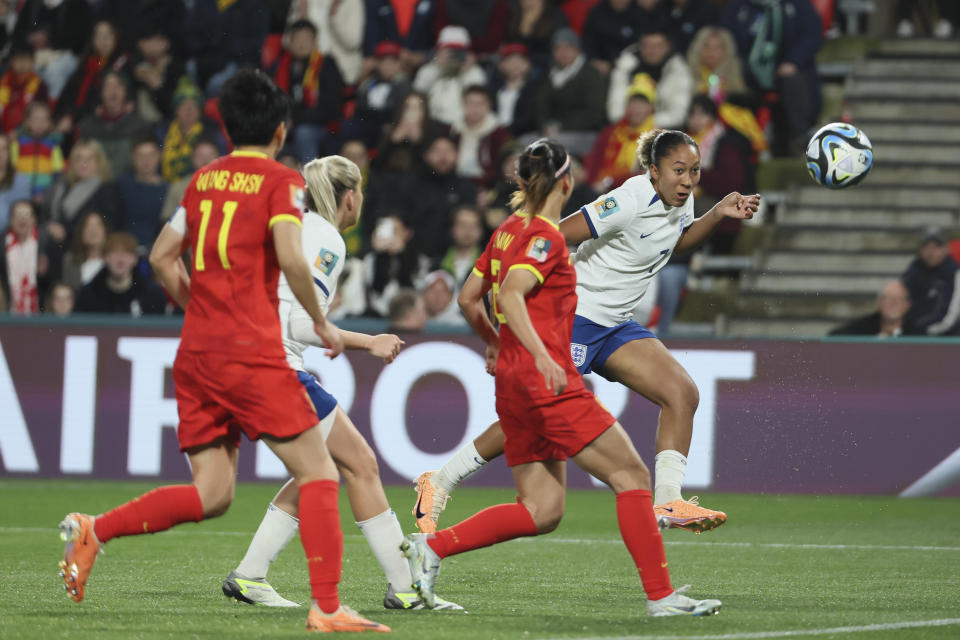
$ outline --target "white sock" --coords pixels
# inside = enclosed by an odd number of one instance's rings
[[[681,490],[685,474],[687,458],[676,450],[663,450],[655,456],[655,489],[654,504],[659,505],[682,499]]]
[[[288,514],[271,503],[250,544],[245,556],[236,570],[241,575],[248,578],[265,578],[271,564],[297,533],[299,525],[298,519]]]
[[[472,440],[453,455],[439,470],[431,476],[431,481],[435,488],[445,491],[449,494],[462,481],[487,464],[486,460],[480,456]]]
[[[380,565],[389,583],[396,589],[402,591],[408,591],[412,582],[408,562],[402,555],[399,549],[404,537],[401,526],[394,511],[390,508],[378,515],[363,521],[355,523],[361,530],[373,554]]]

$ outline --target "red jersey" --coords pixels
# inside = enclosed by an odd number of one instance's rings
[[[497,297],[500,288],[509,271],[519,269],[529,270],[540,283],[526,295],[525,300],[531,323],[553,359],[567,371],[567,392],[583,388],[583,382],[570,356],[570,343],[577,298],[575,291],[576,275],[565,240],[557,225],[545,218],[536,215],[526,226],[524,216],[512,215],[497,229],[475,266],[475,274],[490,282],[493,295],[493,309],[500,324],[500,346],[496,377],[496,394],[501,397],[553,397],[553,392],[547,388],[543,376],[536,368],[533,357],[514,335],[498,306]]]
[[[278,311],[278,283],[280,272],[271,231],[275,223],[282,221],[301,223],[305,195],[302,175],[259,153],[235,152],[211,163],[194,174],[181,203],[186,213],[186,231],[193,253],[190,293],[179,349],[186,351],[212,351],[251,356],[284,357]]]

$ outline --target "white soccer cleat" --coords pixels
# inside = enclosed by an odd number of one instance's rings
[[[682,594],[690,588],[689,584],[675,590],[671,595],[656,601],[647,600],[647,615],[654,617],[677,616],[685,615],[690,616],[703,616],[716,614],[722,606],[721,601],[714,599],[696,600]]]
[[[434,591],[434,585],[441,566],[441,559],[427,543],[427,534],[410,534],[405,537],[400,547],[403,556],[407,558],[409,564],[412,582],[412,586],[416,591],[427,608],[432,609],[438,605]]]
[[[243,576],[232,570],[223,583],[222,588],[224,595],[249,604],[257,604],[269,607],[282,607],[287,608],[300,606],[299,604],[281,597],[264,578],[252,579]]]

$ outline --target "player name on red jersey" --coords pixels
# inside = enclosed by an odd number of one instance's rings
[[[203,192],[211,190],[225,191],[233,193],[252,194],[258,194],[266,178],[263,174],[256,174],[240,172],[232,172],[228,170],[211,170],[198,174],[195,184],[196,191]]]

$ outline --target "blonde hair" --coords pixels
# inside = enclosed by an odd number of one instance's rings
[[[726,53],[714,72],[722,79],[725,94],[741,93],[747,90],[743,75],[741,62],[737,54],[736,44],[730,32],[726,29],[714,26],[707,26],[702,28],[697,32],[688,49],[687,58],[689,66],[694,75],[698,87],[694,92],[701,92],[705,89],[699,86],[701,78],[702,65],[700,59],[701,52],[708,39],[715,37],[722,40]]]
[[[70,163],[66,175],[67,182],[72,185],[78,181],[74,169],[74,156],[79,150],[88,149],[93,151],[98,167],[98,174],[102,181],[106,182],[112,180],[112,174],[108,160],[102,145],[97,141],[93,139],[81,139],[75,143],[69,154]]]
[[[308,191],[307,206],[312,210],[337,227],[337,210],[347,190],[356,190],[361,183],[361,172],[357,165],[352,161],[340,155],[333,155],[313,160],[304,167],[303,172]]]

